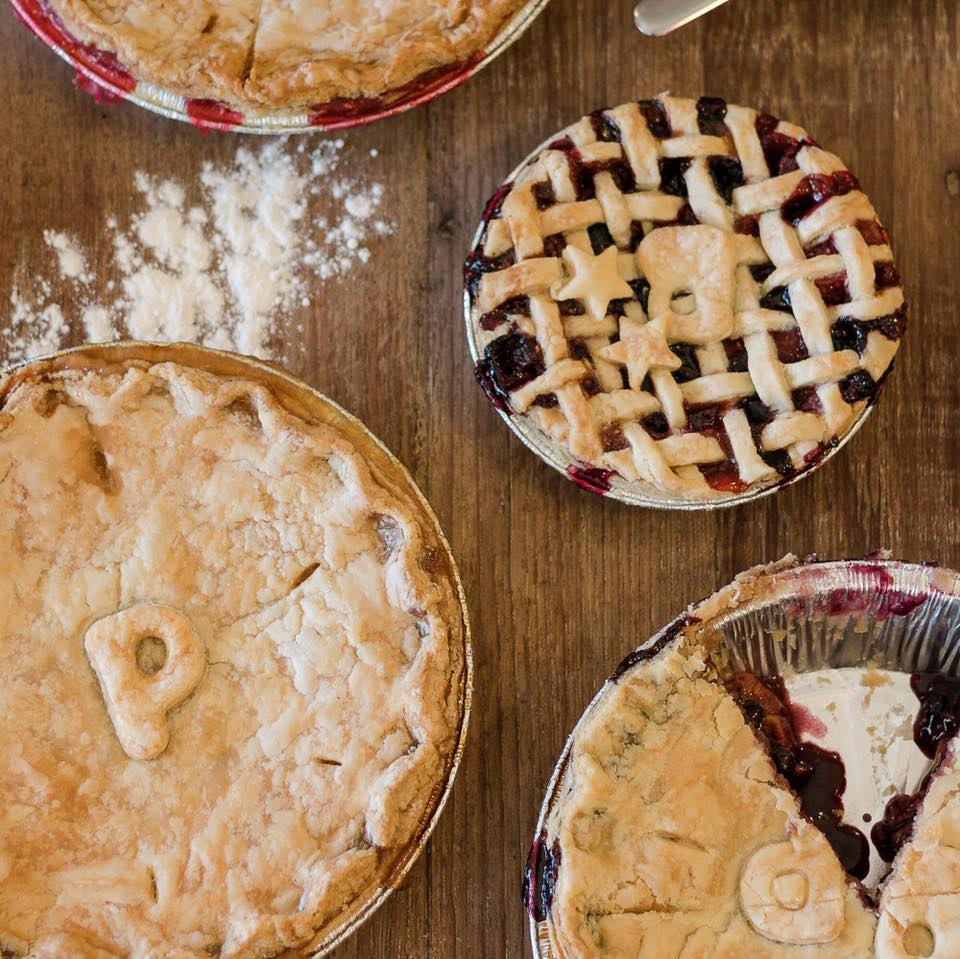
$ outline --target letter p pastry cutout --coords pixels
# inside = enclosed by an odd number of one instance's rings
[[[151,760],[161,755],[169,744],[167,713],[187,698],[197,687],[206,666],[206,652],[194,625],[184,614],[170,607],[156,604],[143,604],[130,607],[97,621],[88,629],[84,639],[85,651],[100,683],[107,710],[121,745],[129,757],[139,760]],[[141,643],[165,650],[165,657],[150,664],[140,665]]]

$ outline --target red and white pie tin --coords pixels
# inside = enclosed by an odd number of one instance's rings
[[[913,672],[933,672],[960,677],[960,573],[945,568],[872,557],[858,561],[822,562],[791,557],[749,570],[714,595],[692,606],[637,649],[644,650],[689,630],[719,644],[710,658],[721,670],[783,676],[792,702],[810,720],[803,737],[841,755],[846,765],[845,821],[870,834],[863,813],[879,816],[892,793],[916,789],[929,763],[910,738],[903,736],[904,716],[912,718],[920,707],[906,681]],[[628,656],[587,707],[567,741],[551,777],[534,832],[528,907],[544,892],[538,885],[537,864],[542,861],[548,819],[567,785],[568,760],[579,729],[620,676],[637,662],[636,652]],[[529,934],[535,959],[562,959],[554,945],[549,914],[540,922],[528,908]],[[871,845],[871,869],[865,885],[875,887],[886,869]]]
[[[412,511],[424,532],[424,545],[431,548],[437,561],[435,574],[439,588],[446,596],[452,655],[460,659],[459,701],[460,713],[457,733],[443,779],[436,784],[417,833],[397,857],[381,880],[362,890],[353,903],[323,927],[311,943],[295,954],[318,959],[327,955],[357,930],[402,883],[425,847],[449,799],[465,748],[473,698],[473,653],[466,597],[453,555],[431,507],[403,465],[364,424],[333,401],[277,365],[249,357],[183,343],[157,344],[137,342],[120,342],[109,344],[80,346],[0,369],[0,387],[16,378],[18,369],[41,366],[54,369],[137,360],[149,363],[173,362],[220,375],[242,377],[267,387],[282,404],[301,418],[333,427],[355,445],[377,478]]]
[[[526,29],[547,4],[548,0],[530,0],[511,17],[488,47],[466,61],[427,72],[405,86],[389,91],[377,98],[344,99],[293,111],[245,111],[217,101],[189,98],[137,78],[112,53],[81,43],[71,36],[44,0],[10,0],[12,7],[24,24],[76,70],[76,83],[97,99],[115,102],[128,101],[160,115],[189,123],[202,129],[261,134],[280,134],[340,130],[372,123],[426,103],[463,83],[507,49]]]

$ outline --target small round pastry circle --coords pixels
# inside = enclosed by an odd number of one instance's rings
[[[845,880],[840,865],[823,836],[811,824],[799,823],[795,835],[788,841],[771,843],[758,849],[743,867],[739,884],[741,908],[754,929],[765,938],[789,944],[830,943],[839,937],[844,923]]]
[[[441,807],[460,754],[468,694],[466,628],[453,565],[435,521],[403,470],[356,422],[288,376],[244,359],[193,348],[119,344],[73,351],[23,367],[0,380],[0,547],[6,560],[0,586],[0,745],[0,949],[5,956],[83,959],[251,959],[326,951],[381,901],[415,856]]]
[[[715,99],[692,100],[664,96],[587,115],[536,150],[492,197],[465,268],[467,325],[479,381],[493,402],[527,444],[582,485],[632,502],[666,506],[731,500],[791,481],[820,463],[856,427],[880,391],[906,325],[903,295],[886,232],[858,182],[840,161],[793,124]]]

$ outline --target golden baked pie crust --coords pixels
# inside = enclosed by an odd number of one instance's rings
[[[376,479],[358,450],[337,431],[293,416],[265,386],[178,366],[129,363],[104,368],[28,369],[10,376],[0,397],[0,536],[7,566],[0,580],[0,641],[18,654],[2,656],[3,742],[0,757],[6,799],[0,811],[0,945],[15,955],[90,957],[208,957],[259,958],[304,945],[389,871],[417,836],[449,768],[458,733],[463,662],[463,629],[452,588],[434,575],[430,539],[400,497]],[[138,609],[175,608],[202,640],[207,664],[199,683],[165,713],[170,744],[152,761],[130,759],[83,642],[94,625]]]
[[[137,77],[190,97],[211,98],[254,109],[310,107],[342,98],[376,98],[402,87],[429,70],[466,61],[485,48],[526,0],[446,0],[437,4],[422,0],[389,0],[373,5],[355,0],[335,3],[313,0],[50,0],[50,6],[79,40],[112,51]]]

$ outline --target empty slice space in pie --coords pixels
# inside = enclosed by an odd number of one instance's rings
[[[558,133],[530,156],[494,195],[465,268],[469,323],[479,381],[491,399],[548,461],[572,475],[612,476],[619,492],[672,503],[727,498],[774,486],[813,468],[856,424],[878,395],[905,329],[905,307],[888,237],[874,207],[844,163],[791,123],[713,98],[689,99],[665,96],[597,111]]]
[[[439,551],[443,540],[405,493],[405,479],[371,467],[363,451],[338,430],[293,412],[265,382],[166,362],[72,358],[62,363],[27,366],[0,383],[0,674],[0,951],[6,957],[52,959],[263,959],[307,946],[388,883],[397,863],[417,847],[448,779],[460,735],[465,637],[459,601]]]

